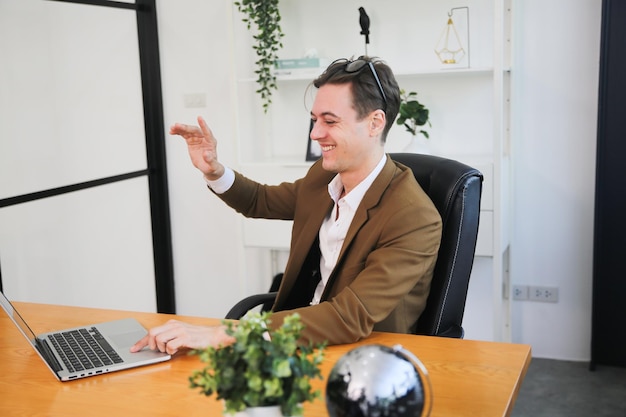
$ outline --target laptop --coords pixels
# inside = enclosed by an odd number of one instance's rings
[[[154,351],[147,349],[132,354],[129,350],[132,345],[147,334],[147,330],[136,320],[131,318],[67,329],[35,335],[31,329],[4,294],[0,290],[0,304],[9,317],[53,373],[61,381],[68,381],[156,363],[166,361],[172,357],[168,354]]]

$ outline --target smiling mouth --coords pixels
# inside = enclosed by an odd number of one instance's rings
[[[336,148],[336,146],[332,145],[327,145],[325,146],[321,146],[322,151],[324,151],[324,152],[332,150]]]

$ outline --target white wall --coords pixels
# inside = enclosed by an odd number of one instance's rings
[[[533,356],[577,360],[590,360],[592,265],[596,132],[601,14],[601,0],[571,1],[524,0],[515,3],[513,114],[513,216],[511,254],[511,280],[515,284],[559,286],[559,300],[557,304],[514,301],[512,315],[513,341],[532,344]]]
[[[207,189],[201,174],[191,164],[182,138],[166,136],[169,181],[177,313],[222,318],[234,303],[246,295],[267,290],[271,274],[246,270],[246,263],[263,265],[263,260],[256,261],[256,251],[245,251],[241,244],[241,225],[238,214],[228,208]],[[195,123],[198,114],[205,118],[218,140],[218,151],[221,161],[236,168],[236,121],[237,110],[234,105],[235,85],[233,66],[232,25],[232,2],[228,0],[157,1],[163,87],[164,117],[167,128],[175,122]],[[185,94],[206,94],[206,106],[195,108],[184,107]]]

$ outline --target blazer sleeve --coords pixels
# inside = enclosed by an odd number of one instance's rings
[[[255,218],[289,220],[294,220],[295,213],[298,202],[298,195],[307,194],[302,191],[304,182],[308,180],[307,189],[311,189],[310,179],[308,175],[293,182],[283,182],[277,185],[261,184],[235,171],[235,180],[231,188],[224,193],[216,195],[232,208],[246,217]],[[320,175],[321,167],[317,162],[311,169],[316,171],[316,189],[325,188],[335,174],[327,173]]]

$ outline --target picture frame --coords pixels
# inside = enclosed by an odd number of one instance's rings
[[[311,162],[316,161],[321,157],[322,153],[321,148],[318,142],[311,139],[310,134],[312,130],[314,123],[312,119],[310,122],[308,138],[307,144],[306,159],[307,162]]]

